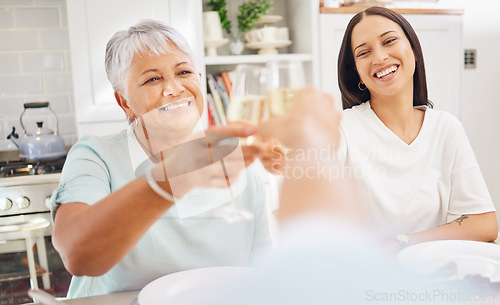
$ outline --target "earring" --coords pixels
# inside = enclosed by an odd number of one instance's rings
[[[129,125],[130,124],[132,124],[133,123],[135,128],[137,125],[138,127],[138,121],[137,117],[133,117],[135,118],[128,118]]]
[[[363,91],[367,89],[366,85],[362,82],[360,81],[358,84],[358,86],[359,90]]]

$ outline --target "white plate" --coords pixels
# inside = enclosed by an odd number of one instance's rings
[[[262,15],[260,19],[254,22],[254,26],[258,26],[272,24],[276,23],[282,20],[282,16],[276,15]]]
[[[428,275],[442,267],[446,264],[452,262],[456,263],[457,271],[454,277],[460,279],[467,275],[479,274],[488,278],[492,281],[500,281],[500,246],[496,244],[472,241],[452,240],[447,240],[443,241],[436,241],[423,243],[411,246],[401,251],[398,255],[398,262],[406,269],[421,275]]]
[[[180,305],[191,305],[207,303],[207,300],[212,300],[229,291],[251,272],[252,268],[244,267],[213,267],[189,270],[170,274],[153,281],[144,287],[140,292],[138,296],[138,302],[142,305],[163,305],[167,304]]]

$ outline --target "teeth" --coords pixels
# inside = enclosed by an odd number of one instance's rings
[[[381,78],[392,72],[396,71],[397,69],[397,67],[396,66],[392,66],[384,70],[377,73],[376,74],[377,78]]]
[[[181,107],[185,107],[189,105],[191,103],[188,101],[178,104],[174,105],[167,105],[161,109],[168,111],[176,109]]]

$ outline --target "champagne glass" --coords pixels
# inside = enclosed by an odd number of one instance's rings
[[[270,118],[283,115],[291,106],[294,98],[299,91],[306,86],[302,62],[298,60],[289,60],[287,61],[273,61],[266,64],[269,74],[267,86],[267,103],[269,116]]]
[[[241,64],[236,67],[235,71],[235,80],[232,87],[231,99],[227,111],[227,122],[246,122],[256,125],[268,117],[266,104],[266,98],[268,75],[268,70],[265,66]],[[228,188],[231,193],[232,200],[228,203],[214,210],[213,213],[216,217],[221,218],[230,223],[246,221],[253,219],[253,212],[239,206],[235,201],[231,186],[228,181]],[[240,144],[245,145],[252,145],[256,144],[261,140],[254,136],[239,139]],[[225,165],[223,165],[224,171],[226,171]]]
[[[266,98],[268,75],[268,68],[257,65],[238,65],[236,68],[234,85],[232,87],[231,99],[227,113],[227,120],[230,122],[248,122],[256,125],[268,118],[268,114],[266,104]],[[241,143],[251,145],[259,141],[255,136],[251,136],[240,140]]]
[[[298,92],[306,86],[302,62],[298,60],[290,60],[286,61],[271,61],[266,64],[268,71],[267,94],[266,101],[268,116],[270,118],[281,116],[287,112],[293,103],[293,101]],[[285,154],[289,151],[286,147],[279,143],[275,146]]]
[[[246,122],[256,125],[268,118],[266,103],[266,98],[268,75],[268,70],[265,66],[241,64],[236,67],[235,78],[232,88],[231,98],[227,112],[227,122]],[[231,187],[228,181],[228,188],[231,193],[232,200],[228,203],[214,210],[213,213],[216,217],[222,218],[228,222],[238,222],[251,220],[253,217],[253,212],[241,207],[235,202]],[[252,145],[257,144],[260,140],[255,136],[251,136],[247,138],[240,138],[239,141],[241,145]]]

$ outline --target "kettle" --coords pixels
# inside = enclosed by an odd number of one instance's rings
[[[24,104],[24,110],[20,117],[20,123],[23,129],[24,137],[18,141],[16,141],[19,137],[15,130],[15,127],[12,128],[12,132],[7,136],[18,148],[20,152],[20,158],[26,160],[43,160],[60,158],[66,155],[66,151],[64,141],[58,134],[58,121],[57,116],[53,110],[49,107],[49,102],[32,102]],[[37,128],[35,132],[28,134],[22,120],[23,116],[27,109],[35,109],[38,108],[47,108],[56,117],[56,130],[55,132],[47,128],[43,128],[43,122],[41,121],[36,122]]]

